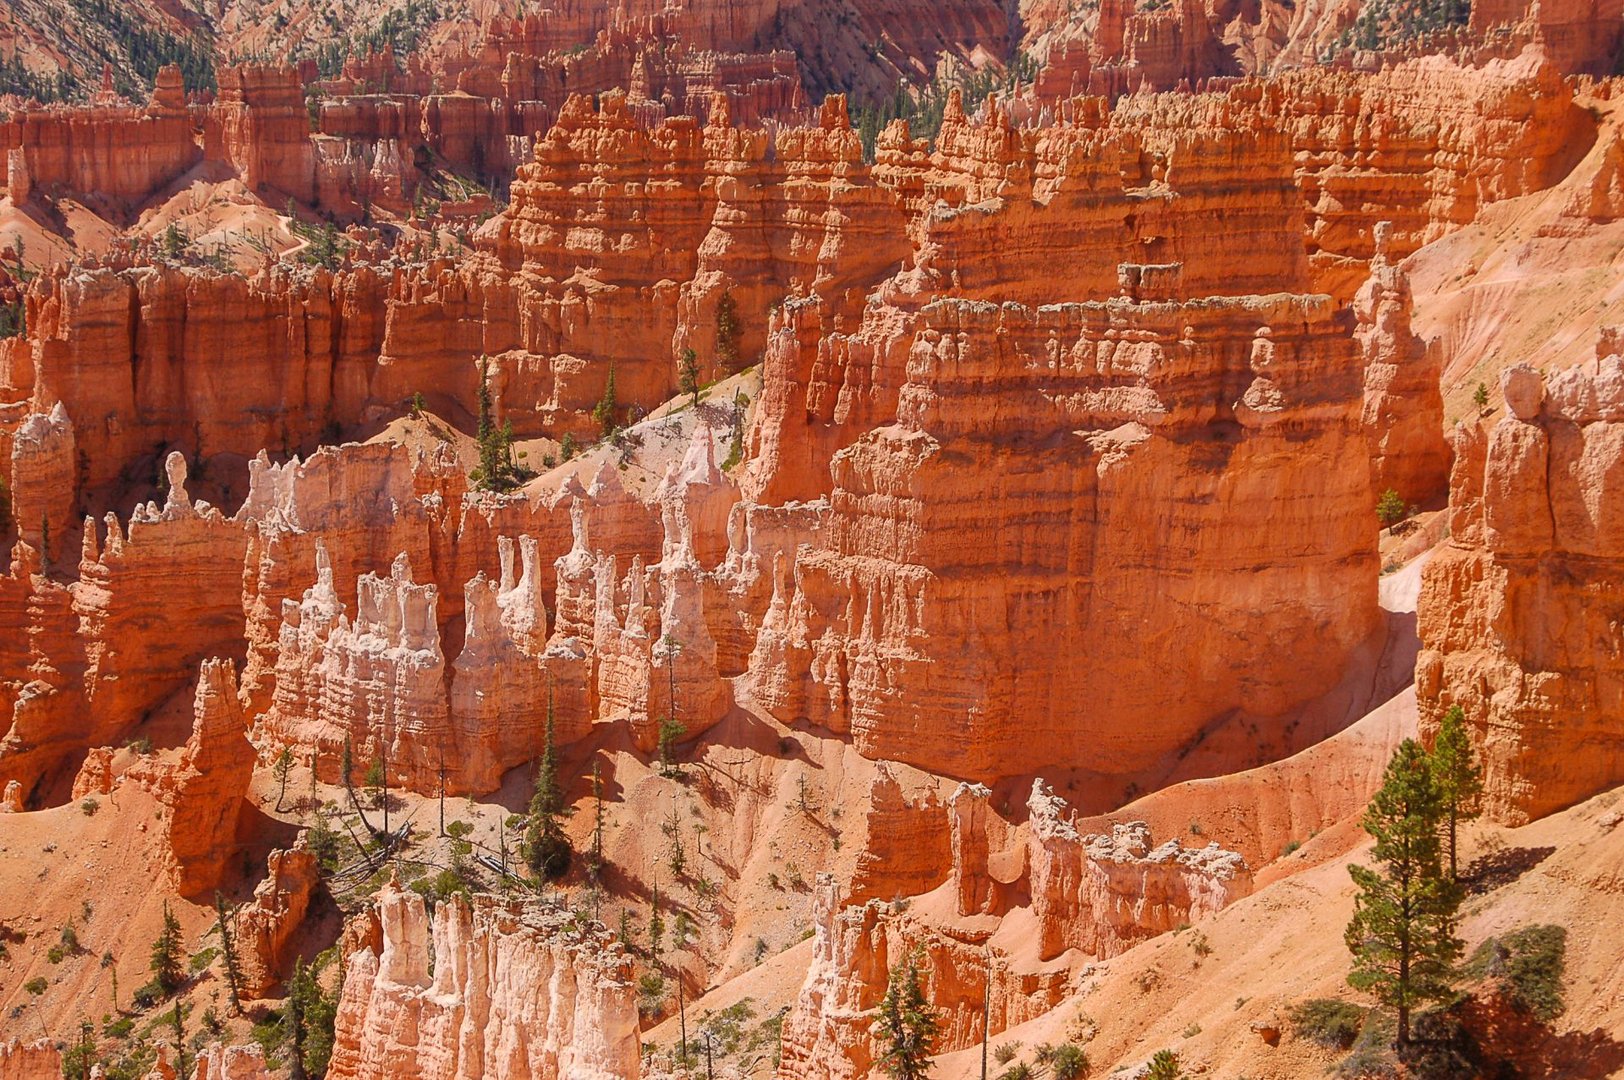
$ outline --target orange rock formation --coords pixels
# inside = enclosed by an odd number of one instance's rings
[[[1507,413],[1490,429],[1463,425],[1454,436],[1457,461],[1451,478],[1450,539],[1426,568],[1419,610],[1422,652],[1416,667],[1424,733],[1434,729],[1444,709],[1461,705],[1483,757],[1487,806],[1500,819],[1524,823],[1617,784],[1624,775],[1624,748],[1609,718],[1617,715],[1613,653],[1594,647],[1620,615],[1613,565],[1624,550],[1607,493],[1620,456],[1617,440],[1624,414],[1624,369],[1618,332],[1603,332],[1592,363],[1545,377],[1526,365],[1509,368],[1500,382]]]

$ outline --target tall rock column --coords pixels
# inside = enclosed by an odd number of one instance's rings
[[[19,425],[12,442],[9,485],[11,509],[20,536],[41,552],[47,566],[72,548],[78,525],[74,512],[77,466],[73,428],[64,406],[59,401],[49,413],[32,413]]]
[[[1365,380],[1362,419],[1370,449],[1373,490],[1378,494],[1393,490],[1408,504],[1425,504],[1447,489],[1451,454],[1443,433],[1443,404],[1440,385],[1442,362],[1437,342],[1424,342],[1411,329],[1413,303],[1408,273],[1388,257],[1392,223],[1382,222],[1375,227],[1376,251],[1369,278],[1355,298],[1354,309],[1359,325],[1356,333],[1364,365]]]
[[[1458,428],[1451,491],[1451,538],[1425,566],[1417,610],[1422,650],[1417,662],[1416,683],[1423,737],[1431,739],[1444,712],[1455,704],[1463,709],[1484,769],[1486,811],[1495,819],[1518,824],[1554,812],[1624,781],[1624,652],[1618,648],[1618,628],[1624,621],[1624,365],[1624,332],[1604,329],[1595,360],[1547,378],[1525,364],[1508,368],[1500,381],[1508,412],[1488,433],[1476,426]]]

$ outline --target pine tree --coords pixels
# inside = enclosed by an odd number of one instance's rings
[[[217,917],[216,929],[221,942],[221,951],[226,973],[230,1004],[234,1012],[240,1015],[242,1011],[240,997],[241,975],[226,904],[222,894],[217,890],[215,894],[215,906]]]
[[[306,985],[310,977],[301,957],[296,957],[292,976],[289,983],[282,1034],[288,1058],[290,1080],[307,1080],[308,1075],[304,1059],[304,1044],[306,1037],[304,1006],[308,993]]]
[[[595,802],[592,859],[592,876],[595,883],[600,876],[604,862],[603,847],[603,835],[605,816],[601,769],[600,763],[595,760],[593,764],[592,787]]]
[[[670,809],[668,818],[661,823],[662,832],[671,840],[671,848],[668,854],[668,865],[674,877],[681,878],[686,866],[686,858],[681,839],[680,821],[674,804]]]
[[[681,354],[679,365],[679,388],[681,393],[691,397],[691,404],[696,407],[699,403],[699,393],[700,387],[697,354],[693,348],[684,348]]]
[[[479,457],[479,465],[474,476],[477,486],[483,490],[506,491],[513,487],[518,476],[512,454],[512,424],[496,425],[493,412],[493,399],[488,385],[489,358],[482,355],[479,361],[478,414],[476,435]]]
[[[288,1059],[290,1080],[308,1080],[325,1076],[333,1047],[337,1005],[336,996],[325,993],[314,971],[297,958],[289,984],[282,1029],[283,1045]]]
[[[293,758],[290,748],[284,747],[276,759],[273,768],[273,774],[279,785],[278,797],[276,807],[277,812],[282,812],[286,788],[293,763]]]
[[[561,823],[568,811],[557,773],[557,761],[554,737],[554,715],[552,693],[549,686],[544,750],[537,771],[534,792],[529,806],[528,819],[523,845],[524,858],[539,881],[556,880],[568,871],[572,852]]]
[[[606,385],[603,396],[594,408],[592,414],[594,421],[598,424],[603,435],[607,436],[617,427],[616,420],[618,408],[614,362],[610,362]]]
[[[716,359],[723,372],[731,372],[739,361],[739,349],[738,344],[741,333],[737,315],[737,304],[730,292],[723,292],[718,300],[715,318],[716,340]]]
[[[1448,1000],[1463,944],[1454,934],[1455,919],[1461,900],[1461,888],[1442,871],[1440,831],[1445,817],[1444,800],[1429,757],[1418,742],[1408,738],[1399,746],[1384,775],[1383,783],[1364,814],[1363,827],[1375,838],[1374,857],[1381,866],[1379,871],[1356,865],[1348,868],[1358,890],[1353,917],[1345,931],[1345,942],[1355,958],[1347,980],[1357,989],[1369,991],[1398,1013],[1398,1042],[1401,1048],[1410,1042],[1410,1013],[1418,1004]]]
[[[170,1018],[174,1036],[178,1075],[185,1076],[187,1072],[185,1050],[186,1045],[185,1041],[184,1018],[180,1000],[175,1000]]]
[[[1465,713],[1461,706],[1453,705],[1444,713],[1432,752],[1432,765],[1447,812],[1447,836],[1450,878],[1458,881],[1457,837],[1459,821],[1473,820],[1478,814],[1478,802],[1483,790],[1481,772],[1476,762],[1470,738],[1465,728]]]
[[[881,1041],[880,1065],[893,1080],[917,1080],[928,1075],[930,1058],[937,1035],[938,1020],[923,991],[916,953],[911,952],[890,970],[886,992],[880,1003],[874,1031]]]
[[[163,995],[173,994],[181,985],[183,980],[181,929],[179,922],[166,901],[163,907],[162,931],[152,946],[150,965],[155,983]]]
[[[632,952],[636,952],[635,937],[635,931],[633,926],[630,907],[621,908],[619,923],[618,937],[622,945]]]
[[[353,777],[354,765],[352,743],[350,737],[346,735],[341,754],[341,777],[352,807],[368,832],[375,837],[379,834],[367,818],[353,787]]]
[[[652,886],[651,907],[649,930],[651,954],[657,963],[662,950],[664,933],[664,922],[661,913],[661,900],[657,878]]]

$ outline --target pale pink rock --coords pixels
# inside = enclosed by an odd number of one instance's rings
[[[358,950],[347,959],[329,1075],[336,1080],[379,1080],[406,1075],[427,1080],[479,1080],[484,1077],[529,1077],[535,1080],[635,1080],[641,1072],[632,960],[601,928],[575,929],[570,915],[482,896],[471,905],[456,896],[438,905],[431,924],[420,896],[390,886],[377,898],[382,927],[382,951]]]

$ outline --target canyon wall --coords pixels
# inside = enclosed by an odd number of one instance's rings
[[[1624,609],[1617,575],[1624,544],[1614,498],[1624,432],[1624,338],[1613,329],[1601,335],[1593,362],[1546,376],[1522,364],[1507,369],[1500,382],[1507,413],[1490,429],[1464,424],[1454,434],[1456,461],[1451,479],[1450,538],[1425,569],[1418,613],[1423,650],[1416,666],[1423,735],[1434,732],[1443,712],[1453,704],[1462,707],[1483,765],[1486,809],[1496,819],[1522,823],[1570,805],[1624,780],[1624,743],[1613,720],[1621,708],[1616,650],[1604,647]]]
[[[512,206],[480,228],[471,257],[368,260],[335,273],[277,265],[249,278],[128,261],[45,275],[29,290],[27,357],[7,370],[22,401],[10,442],[17,498],[51,525],[115,501],[165,456],[165,501],[89,535],[72,597],[77,633],[29,613],[55,586],[8,584],[21,624],[41,626],[26,652],[0,653],[12,712],[30,686],[10,762],[38,749],[65,710],[91,706],[96,726],[59,743],[56,762],[119,738],[178,692],[207,655],[244,660],[241,693],[256,746],[292,746],[330,778],[345,738],[416,791],[437,790],[444,744],[452,790],[481,792],[535,753],[550,694],[560,741],[578,739],[594,721],[627,721],[638,746],[654,747],[663,715],[697,735],[737,704],[851,735],[863,753],[979,780],[1032,772],[1058,744],[1075,764],[1126,780],[1185,750],[1216,716],[1277,717],[1337,684],[1351,655],[1382,633],[1374,599],[1369,455],[1379,482],[1424,490],[1442,466],[1426,351],[1408,330],[1400,254],[1478,205],[1540,185],[1558,167],[1553,142],[1583,129],[1569,91],[1537,65],[1479,72],[1415,63],[1365,82],[1322,73],[1210,92],[1075,103],[1061,120],[1020,125],[1001,107],[974,121],[950,98],[933,149],[896,121],[881,134],[872,166],[837,99],[809,126],[754,131],[725,114],[648,122],[626,94],[568,98],[514,181]],[[416,451],[380,442],[290,457],[341,427],[396,418],[414,394],[452,418],[475,410],[483,354],[494,416],[520,434],[587,437],[611,372],[626,421],[672,396],[685,348],[708,380],[763,358],[734,470],[716,460],[741,423],[713,416],[657,490],[628,490],[607,449],[583,475],[537,479],[523,496],[474,495],[449,439]],[[1324,295],[1316,246],[1350,268],[1378,249],[1370,207],[1402,204],[1421,189],[1438,193],[1421,215],[1394,222],[1353,315]],[[290,108],[271,75],[245,73],[222,108]],[[270,177],[292,126],[218,133],[256,148]],[[1365,117],[1379,108],[1406,137],[1373,159]],[[185,494],[190,482],[243,506],[229,520]],[[1362,188],[1329,200],[1322,181],[1359,163]],[[176,559],[186,568],[179,591],[152,586]],[[972,659],[944,676],[940,650]],[[1498,150],[1513,126],[1519,159]]]

